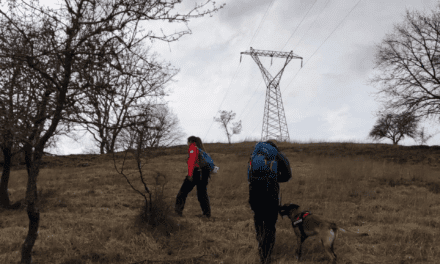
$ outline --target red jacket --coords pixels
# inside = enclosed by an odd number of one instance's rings
[[[196,167],[199,168],[200,168],[199,163],[199,152],[197,148],[196,143],[191,143],[188,150],[188,159],[187,163],[188,165],[188,176],[191,177],[193,176],[193,172]]]

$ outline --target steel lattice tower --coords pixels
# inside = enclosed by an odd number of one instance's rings
[[[280,52],[272,51],[254,50],[251,46],[250,51],[241,52],[241,54],[247,54],[252,56],[252,57],[259,67],[261,71],[267,87],[263,120],[262,133],[261,140],[264,141],[273,138],[282,141],[290,140],[286,119],[284,111],[279,83],[285,68],[290,61],[294,58],[301,59],[301,68],[302,66],[302,58],[293,53],[293,51],[289,52]],[[265,69],[260,61],[258,56],[286,58],[284,65],[275,77],[272,77],[270,73]]]

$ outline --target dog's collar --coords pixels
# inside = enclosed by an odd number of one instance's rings
[[[296,226],[303,222],[303,219],[309,215],[310,215],[312,214],[308,211],[303,211],[305,212],[302,212],[294,216],[296,217],[292,218],[295,219],[295,222],[293,222],[293,225]]]

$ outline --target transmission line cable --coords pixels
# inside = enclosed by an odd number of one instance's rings
[[[297,30],[304,20],[307,15],[316,3],[318,1],[316,0],[315,1],[311,7],[309,9],[300,22],[297,26],[294,31],[286,42],[285,44],[281,50],[284,50],[285,47],[293,36]]]
[[[251,46],[255,37],[258,33],[260,29],[262,24],[266,18],[266,16],[274,1],[275,0],[272,0],[267,9],[261,20],[259,25],[252,38],[249,44],[249,46]],[[216,113],[220,110],[223,103],[232,85],[233,81],[234,81],[240,67],[240,64],[239,64],[232,79],[223,99]],[[214,123],[214,121],[212,121],[210,126],[208,130],[203,139],[204,142],[208,134],[211,128]]]
[[[272,0],[267,9],[266,10],[265,14],[263,15],[262,20],[261,20],[259,25],[252,38],[248,46],[251,46],[255,37],[258,33],[263,23],[266,18],[266,16],[274,1],[275,0]]]
[[[257,125],[253,130],[251,133],[252,135],[254,131],[260,126],[261,126],[261,124],[257,124]]]
[[[232,83],[235,78],[236,74],[237,75],[239,67],[240,67],[240,63],[237,67],[237,70],[236,68],[235,73],[228,88],[226,94],[225,92],[225,96],[224,96],[222,101],[216,113],[217,115],[217,113],[220,109],[230,89]],[[204,142],[206,138],[206,137],[208,134],[211,128],[214,123],[214,121],[212,121],[210,126],[208,130],[203,139]]]
[[[306,32],[301,38],[299,42],[295,45],[294,46],[294,51],[295,49],[298,45],[299,45],[310,30],[311,27],[315,24],[317,20],[321,15],[323,11],[324,11],[330,0],[327,0],[327,1],[324,7],[319,14],[315,19],[314,21],[309,27]]]
[[[304,64],[303,66],[305,67],[306,65],[316,53],[323,45],[331,36],[339,27],[351,13],[362,0],[359,0],[356,4],[343,19],[331,33],[327,37],[315,51],[310,57]],[[300,71],[300,69],[295,75],[291,81],[282,92],[284,92],[287,87],[291,84],[296,77]]]
[[[261,83],[260,81],[260,83],[254,91],[253,95],[251,97],[248,101],[244,108],[243,112],[242,113],[238,119],[239,121],[241,117],[242,115],[243,117],[243,115],[246,111],[247,107],[246,109],[247,106],[255,95],[257,91],[259,86]]]

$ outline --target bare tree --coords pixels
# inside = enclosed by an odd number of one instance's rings
[[[425,145],[427,142],[429,140],[437,134],[438,134],[438,132],[434,134],[429,134],[425,132],[425,128],[423,126],[416,134],[416,139],[415,137],[416,142],[420,145]]]
[[[372,83],[378,86],[379,91],[376,94],[377,98],[386,106],[386,111],[391,112],[412,112],[418,117],[428,118],[431,117],[440,117],[440,76],[438,75],[440,71],[440,45],[439,41],[440,23],[440,9],[436,9],[429,16],[415,11],[407,11],[404,22],[395,26],[393,33],[388,35],[377,47],[375,64],[379,73],[371,79]]]
[[[172,145],[181,140],[185,135],[180,126],[179,125],[179,120],[177,117],[166,104],[159,104],[153,108],[152,118],[153,126],[157,128],[149,131],[149,146],[156,147],[167,147]]]
[[[383,138],[387,138],[392,139],[393,145],[397,145],[400,140],[407,136],[413,138],[417,138],[417,128],[419,120],[411,113],[403,113],[399,114],[389,113],[381,114],[381,117],[377,121],[373,128],[369,134],[369,136],[375,140],[379,140]]]
[[[98,70],[85,68],[83,75],[93,82],[98,89],[89,91],[86,96],[90,102],[77,112],[77,116],[72,121],[77,122],[87,130],[94,138],[99,148],[101,154],[114,152],[117,138],[122,129],[123,129],[137,124],[130,122],[134,116],[139,114],[139,109],[148,104],[149,98],[163,97],[165,94],[165,84],[178,72],[168,65],[154,61],[155,55],[149,56],[149,62],[140,61],[137,54],[147,55],[149,50],[139,47],[135,53],[128,53],[121,60],[121,67],[122,73],[112,68]],[[111,87],[111,89],[99,89],[102,87]],[[100,94],[95,91],[102,91]]]
[[[8,189],[9,180],[13,157],[20,152],[20,145],[14,137],[23,129],[21,122],[15,122],[16,120],[15,116],[22,114],[27,109],[20,103],[22,93],[27,93],[26,89],[20,90],[24,81],[30,81],[25,79],[26,75],[22,73],[25,69],[23,63],[17,63],[7,58],[2,58],[0,61],[0,140],[0,146],[3,156],[2,172],[0,186],[0,207],[7,208],[15,208],[19,206],[19,203],[12,206],[9,198]],[[16,41],[18,42],[16,47],[20,48],[20,41]],[[2,31],[3,27],[0,26],[0,33]],[[11,42],[14,38],[12,35]]]
[[[127,146],[122,161],[118,166],[115,153],[113,153],[113,158],[115,169],[118,173],[124,177],[131,188],[142,196],[145,201],[139,220],[144,223],[153,228],[163,225],[167,236],[176,228],[178,227],[177,223],[170,216],[170,206],[164,199],[164,188],[168,181],[166,175],[162,172],[158,170],[153,171],[149,170],[145,173],[142,168],[148,163],[150,159],[157,156],[158,147],[154,146],[150,147],[144,147],[150,144],[144,141],[149,138],[144,135],[147,130],[144,130],[142,126],[129,126],[131,138],[127,139],[130,145]],[[127,153],[131,153],[136,163],[137,173],[128,173],[124,171],[127,158]],[[155,182],[155,189],[151,190],[147,185],[146,177],[148,174],[154,178]],[[144,191],[142,191],[135,187],[134,182],[141,181]],[[146,115],[143,117],[148,117],[152,115]]]
[[[229,112],[222,110],[223,111],[219,111],[220,115],[220,117],[214,117],[215,121],[220,123],[220,127],[224,129],[228,139],[229,144],[231,144],[231,138],[234,134],[238,134],[240,133],[242,128],[241,121],[233,123],[232,124],[231,132],[229,131],[228,126],[230,122],[234,119],[236,115],[232,110]]]
[[[135,120],[132,119],[133,126],[128,127],[123,130],[118,140],[122,149],[126,149],[129,147],[137,148],[139,143],[142,142],[142,149],[162,147],[166,147],[172,145],[183,138],[185,135],[179,125],[179,121],[176,115],[170,110],[166,104],[155,104],[150,107],[145,108],[142,112],[138,114]],[[142,139],[137,137],[142,136]]]
[[[16,61],[9,57],[2,57],[0,61],[0,147],[3,160],[2,166],[3,170],[1,177],[0,188],[0,206],[6,208],[14,209],[20,207],[20,201],[11,206],[8,193],[8,186],[11,167],[14,159],[24,160],[23,150],[24,142],[23,140],[26,136],[26,129],[28,129],[30,115],[28,113],[34,111],[35,97],[35,93],[41,85],[37,77],[23,61]],[[21,55],[26,48],[23,44],[23,40],[20,34],[8,34],[7,27],[7,21],[0,19],[0,36],[5,40],[12,44],[10,48],[2,42],[0,42],[0,50],[9,52],[12,54]],[[53,137],[46,142],[46,146],[56,146],[56,137]],[[59,129],[55,131],[54,136],[59,135],[65,132]]]
[[[119,60],[124,53],[132,50],[146,39],[156,39],[170,42],[190,33],[190,29],[170,34],[159,35],[151,30],[142,29],[144,22],[154,20],[187,23],[189,19],[211,14],[219,9],[214,6],[213,9],[204,9],[210,0],[201,5],[197,5],[185,14],[173,12],[180,0],[162,1],[143,1],[135,0],[119,1],[105,0],[101,1],[91,0],[65,1],[61,3],[59,9],[40,7],[37,1],[25,0],[19,1],[9,0],[9,9],[0,8],[0,17],[8,23],[4,23],[6,35],[20,35],[24,49],[21,53],[14,52],[14,43],[4,36],[0,36],[0,44],[3,48],[1,57],[25,64],[36,77],[34,81],[39,84],[28,97],[33,100],[23,100],[31,102],[27,116],[16,117],[16,122],[25,122],[25,132],[21,137],[28,177],[25,201],[29,224],[29,229],[21,251],[21,263],[31,264],[32,258],[32,249],[37,238],[40,217],[37,192],[37,179],[44,150],[49,140],[56,132],[59,125],[73,115],[79,104],[88,104],[85,95],[96,88],[90,81],[81,77],[81,69],[92,63],[97,68],[111,67],[123,73]],[[91,44],[98,46],[99,53],[91,54],[98,58],[96,62],[90,62]],[[143,61],[148,61],[142,54],[138,54]],[[111,89],[111,87],[103,87],[100,89]]]

